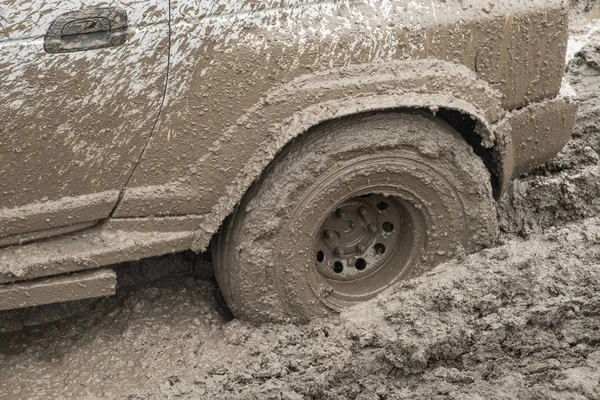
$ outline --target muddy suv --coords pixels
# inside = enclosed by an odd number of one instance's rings
[[[211,247],[217,281],[235,315],[254,320],[308,320],[368,299],[399,281],[417,276],[441,261],[491,245],[497,232],[494,201],[506,191],[511,179],[555,156],[569,138],[577,106],[560,96],[567,40],[568,6],[562,1],[487,0],[225,1],[161,0],[92,2],[88,0],[62,1],[0,0],[0,310],[114,294],[116,278],[110,264],[190,249],[199,252]]]

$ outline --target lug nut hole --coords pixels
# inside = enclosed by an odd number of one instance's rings
[[[385,245],[381,243],[376,243],[374,247],[375,253],[379,255],[383,255],[385,253],[386,249]]]
[[[336,261],[334,264],[333,268],[334,272],[339,274],[340,273],[343,271],[343,265],[340,261]]]
[[[383,231],[388,232],[388,233],[393,231],[394,229],[394,224],[391,222],[387,221],[382,224]]]
[[[360,258],[356,260],[355,265],[356,269],[360,271],[364,270],[366,268],[367,264],[367,262],[362,258]]]
[[[388,203],[384,202],[380,202],[377,204],[377,208],[381,211],[387,210],[389,207]]]
[[[318,251],[320,252],[317,252],[316,258],[318,262],[323,262],[324,260],[324,255],[323,251]]]

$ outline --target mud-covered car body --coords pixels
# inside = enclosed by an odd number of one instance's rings
[[[286,145],[320,123],[360,113],[399,109],[428,109],[461,132],[489,167],[496,195],[500,196],[510,180],[556,155],[570,137],[576,105],[560,97],[568,31],[568,13],[565,1],[478,0],[390,1],[194,1],[190,0],[108,1],[99,10],[93,1],[77,0],[66,7],[62,1],[0,0],[0,194],[0,310],[112,294],[117,280],[113,272],[100,266],[190,249],[201,252],[253,182]],[[101,32],[109,27],[119,39],[109,44],[67,36]]]

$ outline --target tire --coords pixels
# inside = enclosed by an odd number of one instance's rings
[[[286,148],[251,189],[220,230],[213,249],[216,279],[230,308],[237,317],[253,321],[287,321],[302,322],[332,313],[373,297],[398,281],[416,277],[441,262],[462,253],[477,251],[492,244],[497,234],[497,223],[489,173],[481,160],[459,134],[444,122],[424,113],[380,113],[326,123],[312,130]],[[324,230],[324,224],[335,228]]]

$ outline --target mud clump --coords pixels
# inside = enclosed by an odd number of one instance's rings
[[[509,192],[499,205],[499,218],[501,227],[505,232],[518,234],[525,238],[533,233],[542,231],[546,228],[571,221],[575,221],[595,216],[600,214],[600,169],[598,165],[573,172],[562,172],[552,177],[535,177],[521,181],[517,180],[513,184]]]

